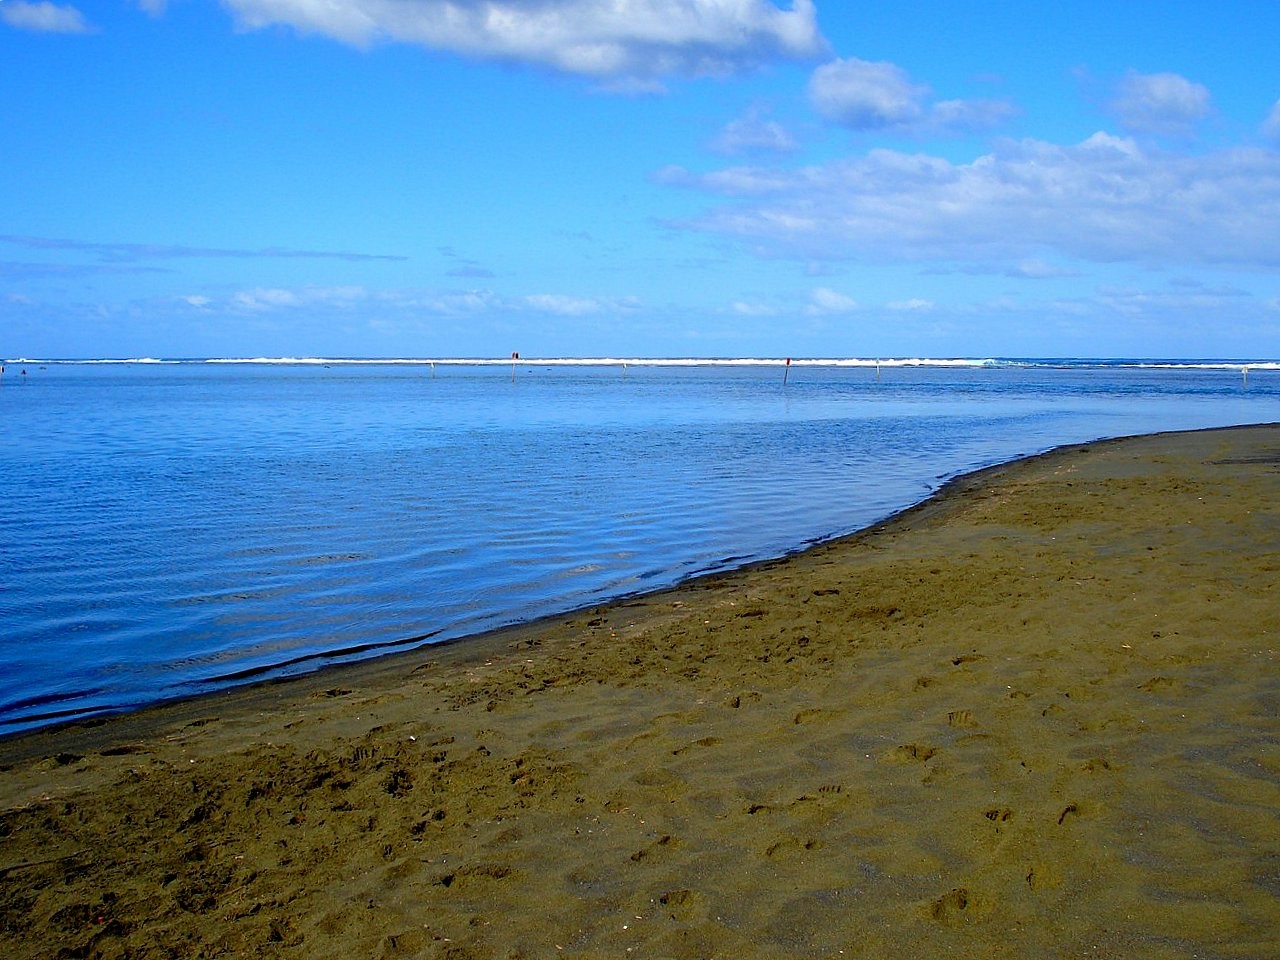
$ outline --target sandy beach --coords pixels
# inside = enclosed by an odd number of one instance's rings
[[[0,742],[0,940],[5,958],[384,957],[388,958],[737,957],[1273,958],[1280,955],[1280,433],[1278,425],[1135,438],[1069,448],[960,479],[934,499],[874,529],[797,555],[675,589],[437,648]]]

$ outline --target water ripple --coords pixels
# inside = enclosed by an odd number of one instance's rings
[[[451,638],[773,556],[869,524],[926,496],[946,476],[1062,443],[1129,433],[1277,419],[1277,378],[1258,374],[1244,392],[1230,370],[1073,370],[996,367],[933,369],[796,368],[785,391],[768,368],[665,368],[533,369],[515,385],[486,368],[453,367],[434,378],[414,367],[305,368],[177,365],[131,368],[51,366],[22,388],[0,391],[0,720],[12,729],[138,705],[171,696]]]

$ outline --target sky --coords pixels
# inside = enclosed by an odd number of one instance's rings
[[[1271,0],[1174,0],[1156,5],[1068,0],[1052,5],[946,0],[189,0],[0,0],[0,357],[542,357],[1091,357],[1280,358],[1280,5]]]

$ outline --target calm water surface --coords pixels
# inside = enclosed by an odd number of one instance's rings
[[[780,366],[520,366],[457,365],[187,364],[28,364],[25,377],[10,363],[0,387],[0,733],[468,634],[676,582],[692,575],[779,555],[874,522],[925,497],[949,476],[1065,443],[1144,432],[1280,420],[1280,371],[1226,369],[1034,363],[957,367],[791,367],[784,387]]]

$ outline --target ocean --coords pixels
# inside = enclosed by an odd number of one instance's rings
[[[952,476],[1061,445],[1107,437],[1280,420],[1280,364],[1273,361],[1117,360],[619,360],[417,360],[137,360],[124,361],[7,360],[0,385],[0,735],[429,644],[667,586],[694,576],[783,555],[872,524],[927,497]]]

